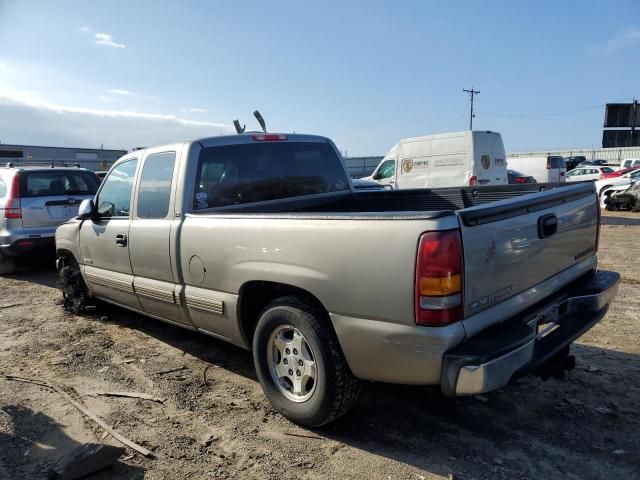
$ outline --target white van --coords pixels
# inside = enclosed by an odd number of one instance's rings
[[[619,170],[635,167],[640,167],[640,159],[636,158],[627,158],[622,160],[618,169]]]
[[[561,183],[566,181],[566,165],[563,156],[547,155],[546,156],[524,157],[514,157],[507,159],[507,164],[508,168],[533,177],[537,183]]]
[[[500,133],[486,131],[465,131],[402,139],[391,149],[376,168],[370,178],[376,181],[387,188],[401,189],[488,185],[503,185],[508,183],[504,147]]]

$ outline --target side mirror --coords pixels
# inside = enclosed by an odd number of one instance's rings
[[[93,199],[86,199],[81,202],[78,212],[77,218],[81,220],[91,219],[95,216],[96,212],[96,208]]]

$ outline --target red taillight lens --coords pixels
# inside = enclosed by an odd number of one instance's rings
[[[517,183],[526,183],[527,181],[527,177],[515,177],[516,184]]]
[[[431,326],[444,326],[463,319],[462,289],[462,249],[460,235],[456,229],[442,232],[427,232],[422,235],[419,242],[416,265],[415,294],[415,320],[418,325]]]
[[[471,176],[469,182],[469,186],[472,187],[476,185],[477,185],[477,176]]]
[[[281,141],[286,140],[288,139],[286,135],[274,134],[255,134],[257,135],[252,135],[253,140],[256,141]]]
[[[5,206],[3,210],[4,212],[4,218],[11,219],[21,219],[22,217],[20,199],[20,179],[17,173],[13,178],[10,192]]]

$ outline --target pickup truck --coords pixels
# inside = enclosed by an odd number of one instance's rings
[[[82,202],[78,216],[57,228],[56,245],[65,306],[78,313],[94,298],[252,350],[259,383],[274,408],[295,423],[315,428],[343,415],[356,402],[362,380],[420,385],[438,385],[446,396],[478,395],[499,388],[524,375],[558,376],[574,365],[568,346],[604,316],[617,290],[619,274],[597,270],[599,223],[598,200],[592,183],[551,187],[540,184],[389,191],[355,191],[335,145],[327,138],[312,135],[250,133],[210,138],[135,151],[115,162],[93,199]]]

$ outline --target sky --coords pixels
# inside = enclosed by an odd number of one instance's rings
[[[0,0],[0,142],[80,147],[131,148],[233,133],[233,120],[237,118],[250,129],[259,129],[252,112],[259,109],[270,131],[308,133],[329,136],[348,156],[383,155],[400,138],[468,129],[469,98],[462,88],[476,88],[474,129],[501,131],[507,151],[601,146],[604,104],[640,99],[640,4],[637,0],[599,1],[594,0],[520,2],[516,1],[294,1],[61,1]]]

